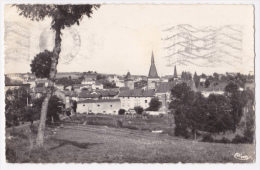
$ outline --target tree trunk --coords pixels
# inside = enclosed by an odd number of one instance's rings
[[[44,141],[44,133],[46,125],[46,120],[48,108],[49,101],[51,97],[53,92],[53,88],[57,70],[57,67],[59,56],[61,49],[61,36],[60,38],[61,32],[61,28],[57,28],[56,30],[55,41],[55,46],[53,50],[53,54],[51,68],[50,72],[49,81],[46,91],[46,96],[42,104],[40,121],[38,129],[37,137],[36,142],[36,146],[39,147],[43,147]]]

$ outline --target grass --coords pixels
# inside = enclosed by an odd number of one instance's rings
[[[68,129],[64,129],[60,128],[56,130],[56,134],[53,133],[53,129],[48,128],[46,131],[45,146],[43,149],[32,149],[29,139],[29,132],[24,132],[23,135],[17,135],[13,138],[5,140],[8,150],[9,162],[22,163],[60,163],[64,162],[71,163],[73,162],[78,163],[127,163],[176,163],[180,162],[185,163],[226,163],[230,162],[235,163],[247,163],[254,162],[255,156],[255,145],[251,144],[229,144],[205,143],[177,138],[173,138],[170,142],[169,140],[155,139],[153,140],[140,137],[141,138],[131,138],[130,135],[123,138],[116,136],[103,133],[98,134],[93,132]],[[249,156],[249,160],[244,161],[233,158],[236,153]],[[115,128],[108,128],[109,131]]]
[[[159,118],[161,117],[155,116],[146,119],[136,118],[126,118],[123,116],[113,116],[105,115],[107,116],[93,115],[76,115],[73,118],[74,121],[77,121],[81,123],[86,122],[86,124],[93,125],[104,126],[113,127],[117,127],[130,129],[141,130],[151,131],[156,130],[165,130],[169,128],[171,128],[172,123],[172,119],[169,119],[165,117]]]

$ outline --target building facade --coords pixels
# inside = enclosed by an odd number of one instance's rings
[[[81,114],[86,114],[91,113],[98,114],[96,113],[109,114],[118,114],[118,112],[121,106],[120,101],[119,99],[101,99],[97,100],[87,100],[79,101],[77,104],[77,112]]]
[[[152,89],[147,90],[139,89],[131,89],[133,90],[128,90],[120,92],[118,96],[121,102],[121,108],[126,110],[133,109],[137,106],[141,106],[144,109],[148,108],[151,100],[154,96],[155,95],[155,91]]]

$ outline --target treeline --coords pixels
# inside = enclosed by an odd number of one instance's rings
[[[247,104],[248,101],[254,101],[254,96],[253,92],[249,90],[245,91],[239,91],[239,88],[237,84],[232,82],[226,86],[225,91],[225,95],[212,94],[207,98],[203,96],[200,92],[195,92],[191,90],[189,86],[185,83],[179,84],[174,87],[171,91],[173,99],[169,106],[169,109],[173,109],[175,112],[175,136],[181,136],[185,138],[196,137],[197,131],[203,131],[211,133],[215,133],[224,132],[230,130],[235,132],[238,125],[241,119],[243,113],[243,109]]]

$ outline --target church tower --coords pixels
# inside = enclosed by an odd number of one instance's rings
[[[129,71],[128,71],[127,75],[125,77],[125,82],[124,80],[125,84],[125,87],[128,87],[130,89],[134,89],[134,82]]]
[[[154,58],[153,51],[152,53],[151,60],[151,64],[148,76],[147,88],[150,89],[154,89],[156,88],[159,81],[159,77],[156,69]]]
[[[174,71],[173,80],[177,80],[178,79],[176,66],[175,64]]]

